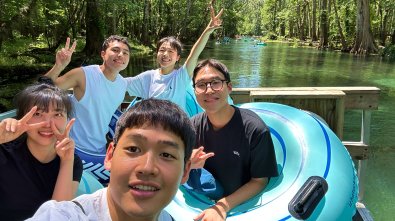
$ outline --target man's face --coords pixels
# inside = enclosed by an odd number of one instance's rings
[[[124,131],[119,140],[114,151],[112,145],[108,149],[105,162],[106,169],[110,170],[111,174],[107,197],[111,216],[116,211],[118,217],[132,218],[137,217],[155,218],[160,212],[172,199],[176,193],[181,182],[184,183],[188,179],[190,162],[184,168],[184,159],[185,149],[184,144],[180,137],[171,132],[155,127],[150,126],[141,128],[129,128]]]
[[[130,57],[130,53],[129,49],[127,45],[121,42],[117,41],[112,41],[111,43],[110,41],[108,48],[104,51],[101,52],[101,55],[105,64],[111,69],[114,69],[114,71],[118,72],[125,69],[127,67]]]
[[[199,105],[208,113],[221,111],[220,110],[229,104],[227,100],[229,94],[232,89],[231,83],[224,82],[225,78],[224,75],[216,69],[210,66],[202,67],[195,77],[195,88],[199,85],[205,85],[207,89],[203,92],[198,93],[196,89],[195,90],[195,94]],[[218,89],[213,91],[213,88]],[[216,87],[220,86],[219,89]]]

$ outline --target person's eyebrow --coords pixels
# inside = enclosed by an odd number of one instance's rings
[[[125,137],[132,140],[135,139],[147,141],[148,140],[146,136],[143,135],[138,133],[133,133],[135,134],[129,134]]]
[[[116,49],[126,51],[130,52],[129,51],[129,49],[127,48],[122,48],[118,46],[114,46],[113,48],[112,46],[112,49]]]
[[[157,143],[160,143],[170,147],[174,147],[175,149],[179,149],[179,145],[175,142],[168,140],[161,140]]]
[[[202,83],[202,82],[206,83],[210,82],[214,80],[224,80],[222,79],[218,76],[216,76],[211,78],[205,79],[200,79],[195,82],[198,83]]]
[[[160,140],[156,143],[167,145],[165,146],[174,147],[175,149],[179,149],[180,147],[177,142],[175,142],[171,140]],[[148,140],[148,138],[142,134],[138,133],[134,133],[136,134],[130,134],[126,137],[129,139],[134,139],[141,140],[147,142]]]

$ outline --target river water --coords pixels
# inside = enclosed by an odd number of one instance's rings
[[[309,48],[299,48],[286,44],[270,43],[266,46],[258,46],[250,42],[232,40],[230,44],[217,45],[210,41],[200,58],[214,58],[223,62],[229,69],[234,87],[291,87],[314,86],[374,86],[381,89],[379,105],[379,109],[372,112],[370,147],[371,152],[367,161],[367,168],[363,177],[365,189],[363,200],[375,220],[394,220],[395,214],[395,188],[391,185],[395,183],[395,116],[392,111],[395,106],[395,63],[386,62],[377,57],[357,57],[347,54],[335,52],[325,52]],[[344,140],[359,140],[360,123],[359,114],[353,111],[347,111],[345,116],[344,135]],[[133,76],[143,71],[157,67],[153,56],[145,57],[132,57],[129,65],[123,76]],[[15,94],[15,90],[23,87],[27,82],[16,85],[9,82],[2,86],[2,94]],[[9,92],[5,93],[8,87]],[[184,58],[188,55],[184,54]]]

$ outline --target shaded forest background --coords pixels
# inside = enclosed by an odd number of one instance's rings
[[[98,55],[104,38],[112,34],[118,34],[128,37],[133,44],[151,47],[160,37],[172,35],[179,37],[182,42],[187,43],[194,42],[206,25],[209,19],[208,0],[52,0],[0,0],[0,50],[4,53],[4,46],[20,39],[29,40],[33,42],[42,42],[42,50],[53,52],[65,42],[66,37],[77,39],[84,45],[82,51],[87,57]],[[378,53],[380,48],[384,48],[395,44],[395,1],[391,0],[216,0],[215,5],[217,10],[221,7],[226,8],[223,17],[223,29],[214,33],[214,38],[228,36],[243,35],[262,36],[274,40],[292,40],[308,42],[320,49],[336,49],[357,54],[365,54]],[[35,56],[40,50],[30,46],[30,56]],[[10,55],[18,56],[14,50]],[[22,55],[27,52],[16,51]]]

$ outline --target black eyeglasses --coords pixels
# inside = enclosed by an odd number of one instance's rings
[[[214,91],[218,91],[222,89],[223,88],[223,84],[224,82],[229,83],[229,81],[225,80],[216,79],[209,82],[198,82],[193,85],[194,87],[194,89],[198,94],[206,92],[209,84],[210,86],[210,88]]]

